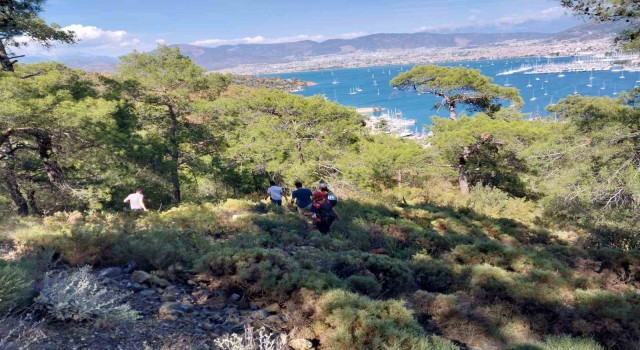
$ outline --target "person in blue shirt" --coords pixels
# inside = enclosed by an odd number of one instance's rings
[[[312,205],[312,198],[313,194],[311,190],[307,188],[303,188],[302,181],[296,181],[295,184],[296,190],[292,194],[291,199],[291,203],[293,206],[294,200],[299,212],[309,211]]]

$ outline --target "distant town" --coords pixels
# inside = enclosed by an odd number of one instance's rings
[[[394,49],[371,52],[360,51],[342,54],[333,54],[300,59],[285,63],[251,64],[246,64],[220,70],[216,72],[249,75],[253,75],[331,69],[352,68],[389,65],[408,65],[443,62],[486,60],[493,60],[511,58],[534,57],[582,56],[599,55],[616,51],[616,45],[613,37],[588,40],[513,40],[491,45],[470,47],[444,48]],[[640,60],[636,59],[628,63],[632,65],[640,65]]]

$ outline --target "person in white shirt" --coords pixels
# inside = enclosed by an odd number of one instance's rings
[[[143,193],[142,189],[138,188],[135,193],[130,194],[125,198],[123,202],[125,203],[129,202],[131,210],[134,211],[147,211],[147,209],[144,204],[143,199]]]
[[[276,206],[281,206],[282,204],[282,196],[283,190],[279,185],[278,187],[274,181],[270,181],[270,186],[267,190],[267,194],[270,195],[266,198],[270,198],[272,203],[278,205]]]

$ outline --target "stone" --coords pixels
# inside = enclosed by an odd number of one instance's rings
[[[145,271],[138,270],[133,272],[130,278],[133,281],[140,284],[145,283],[150,280],[153,276]]]
[[[151,277],[148,281],[149,283],[157,286],[160,287],[166,288],[171,286],[171,283],[168,281],[164,279],[157,276],[151,275]]]
[[[162,303],[163,302],[169,302],[176,301],[176,296],[172,294],[168,294],[164,293],[166,294],[161,295],[160,299]]]
[[[204,322],[202,325],[202,329],[207,331],[211,331],[214,330],[214,326],[210,323],[208,322]]]
[[[299,339],[294,339],[290,341],[289,341],[288,345],[294,350],[309,350],[313,348],[313,346],[312,342],[306,339],[298,338]]]
[[[252,313],[251,316],[252,318],[261,320],[266,318],[269,317],[269,313],[267,311],[263,310],[259,310]]]
[[[283,323],[283,321],[281,317],[277,315],[273,315],[266,318],[267,323],[268,322],[275,325],[279,325]]]
[[[167,302],[162,304],[158,312],[160,318],[166,319],[167,316],[181,316],[188,312],[193,311],[193,305],[187,303],[175,302]]]
[[[156,291],[152,289],[145,289],[139,292],[140,295],[148,297],[156,294]]]
[[[123,272],[121,268],[117,267],[110,267],[104,269],[99,273],[99,277],[106,278],[115,278],[121,276]]]
[[[270,313],[277,313],[281,311],[281,308],[279,304],[277,303],[272,303],[264,308],[264,310]]]
[[[242,297],[238,294],[235,293],[230,296],[230,300],[233,302],[236,302],[240,300],[241,298]]]

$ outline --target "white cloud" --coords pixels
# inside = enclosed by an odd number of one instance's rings
[[[474,14],[468,17],[468,21],[462,24],[450,24],[427,26],[423,26],[415,29],[418,31],[452,30],[465,27],[502,26],[507,27],[524,23],[528,21],[551,21],[559,19],[567,15],[564,7],[556,6],[536,12],[514,15],[504,16],[495,20],[487,21],[483,21],[477,20],[475,13],[481,13],[473,10],[469,11]]]
[[[34,55],[54,57],[64,55],[69,53],[82,51],[97,55],[118,55],[130,52],[133,50],[145,50],[152,49],[155,45],[145,43],[123,30],[107,30],[92,26],[87,26],[80,24],[72,24],[61,29],[74,32],[78,41],[75,45],[56,45],[52,48],[48,50],[40,46],[28,37],[24,37],[16,38],[16,40],[28,44],[27,48],[21,48],[20,51],[27,54]]]
[[[166,44],[166,40],[164,39],[159,39],[155,40],[155,43],[159,45],[164,45]]]
[[[330,39],[329,37],[322,35],[314,35],[300,34],[300,35],[272,38],[267,38],[261,35],[259,35],[252,37],[237,38],[231,39],[221,39],[217,38],[198,40],[191,43],[191,44],[196,46],[213,47],[224,45],[251,44],[267,44],[282,43],[304,41],[308,40],[320,42]],[[348,39],[359,37],[368,34],[365,32],[351,32],[340,34],[337,38]]]

